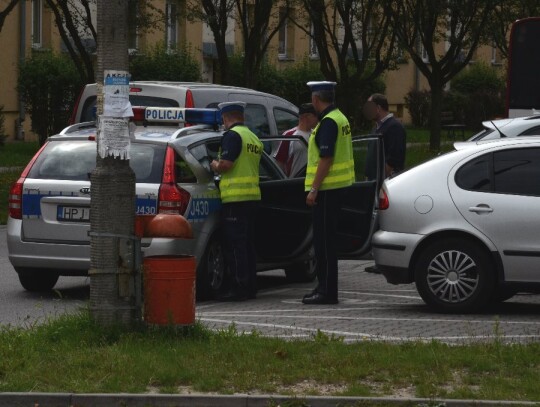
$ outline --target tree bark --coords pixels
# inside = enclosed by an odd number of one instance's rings
[[[444,87],[436,83],[432,83],[434,84],[430,84],[432,101],[431,102],[431,108],[429,117],[430,139],[430,150],[435,151],[439,151],[441,143],[441,120],[442,106],[444,91]]]
[[[129,161],[108,157],[101,159],[98,154],[96,168],[91,175],[91,260],[90,309],[92,317],[101,325],[119,325],[128,326],[134,324],[138,315],[134,302],[133,286],[130,282],[133,275],[133,257],[130,263],[129,248],[133,251],[133,242],[120,236],[130,236],[134,235],[135,205],[135,176],[129,165]],[[128,0],[97,0],[98,46],[97,76],[98,88],[98,116],[103,112],[103,101],[102,88],[105,69],[128,71]]]

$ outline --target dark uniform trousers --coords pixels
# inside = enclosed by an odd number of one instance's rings
[[[332,300],[338,300],[338,268],[337,245],[337,231],[339,210],[343,188],[330,190],[319,191],[317,195],[317,203],[313,207],[313,239],[316,263],[316,269],[318,281],[316,291],[321,294]]]
[[[256,253],[254,244],[255,234],[255,225],[258,201],[244,201],[244,202],[223,203],[221,212],[222,220],[223,246],[226,265],[233,278],[233,290],[246,295],[255,295],[257,290],[256,287]]]

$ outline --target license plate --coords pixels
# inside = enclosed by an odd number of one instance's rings
[[[90,222],[90,208],[84,207],[59,206],[58,206],[57,209],[57,221],[74,222]]]

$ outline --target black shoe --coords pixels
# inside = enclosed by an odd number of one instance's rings
[[[309,298],[307,297],[311,297],[318,293],[317,288],[314,289],[314,290],[309,293],[304,295],[303,298],[304,299]]]
[[[381,274],[381,272],[377,265],[372,266],[366,267],[364,271],[368,273],[379,274]]]
[[[248,299],[248,295],[239,292],[233,291],[230,292],[225,294],[219,297],[218,298],[219,301],[228,302],[238,302],[245,301]]]
[[[314,304],[336,304],[339,302],[337,299],[333,299],[319,293],[316,293],[312,295],[307,297],[303,297],[302,303],[309,305]]]

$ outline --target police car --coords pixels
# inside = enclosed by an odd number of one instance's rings
[[[136,175],[136,214],[178,213],[186,217],[193,226],[194,240],[183,240],[163,238],[143,238],[142,245],[145,255],[194,254],[198,260],[197,288],[198,298],[208,298],[218,293],[225,285],[228,275],[225,269],[220,241],[219,218],[221,202],[210,164],[218,155],[222,133],[220,112],[214,109],[156,108],[134,108],[136,128],[130,151],[130,164]],[[30,162],[10,190],[7,235],[9,258],[24,288],[31,291],[51,290],[60,276],[86,275],[90,265],[89,223],[90,215],[90,173],[94,170],[96,158],[96,125],[91,122],[70,126],[57,135],[50,138]],[[263,139],[266,146],[260,165],[260,184],[262,197],[257,220],[256,246],[258,258],[258,270],[284,269],[288,278],[295,281],[309,281],[315,277],[312,256],[311,210],[306,206],[304,187],[305,168],[291,178],[287,177],[273,157],[272,151],[281,138]],[[338,247],[342,258],[358,258],[368,253],[375,219],[376,193],[381,185],[383,170],[378,164],[380,178],[373,181],[365,181],[364,168],[368,142],[376,142],[378,154],[383,154],[379,138],[374,137],[355,139],[357,183],[347,191],[340,218]],[[295,144],[295,150],[308,147],[303,139],[286,139]],[[189,123],[187,127],[178,127],[181,122]]]

